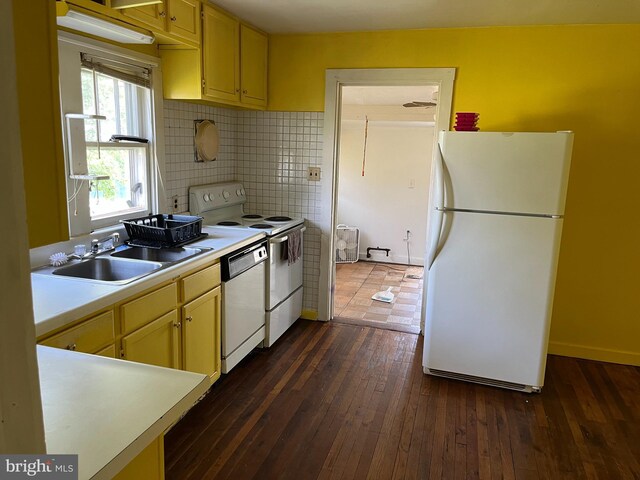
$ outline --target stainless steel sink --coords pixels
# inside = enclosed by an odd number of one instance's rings
[[[126,283],[146,275],[154,271],[163,267],[163,264],[158,262],[140,262],[123,259],[104,257],[97,257],[55,269],[52,273],[56,275],[110,282],[117,283]]]
[[[130,247],[111,253],[110,257],[138,260],[149,262],[172,263],[181,261],[200,254],[209,249],[195,248],[191,247],[169,248],[158,249],[142,247]]]

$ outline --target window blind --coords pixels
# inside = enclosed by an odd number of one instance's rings
[[[148,68],[107,59],[96,57],[92,57],[85,53],[81,53],[81,63],[83,67],[121,80],[130,83],[147,88],[151,87],[150,77],[152,72]]]

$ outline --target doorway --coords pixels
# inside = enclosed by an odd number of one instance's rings
[[[348,129],[347,122],[343,123],[343,99],[346,93],[347,100],[354,90],[349,91],[348,87],[402,87],[408,91],[413,88],[426,87],[437,94],[436,111],[431,113],[432,131],[432,145],[437,131],[449,128],[454,75],[455,69],[373,69],[369,70],[327,70],[325,108],[325,142],[323,166],[325,174],[333,180],[325,184],[321,196],[324,204],[330,204],[331,208],[321,223],[322,233],[318,317],[321,321],[336,318],[336,311],[344,312],[346,298],[338,296],[337,285],[338,272],[342,273],[347,267],[336,268],[336,241],[335,234],[340,212],[339,206],[341,135],[344,128]],[[420,305],[396,308],[396,312],[403,308],[413,310],[412,319],[419,317],[422,326],[424,317],[424,286],[421,272],[409,271],[412,262],[410,253],[407,262],[401,265],[396,261],[388,263],[372,257],[375,262],[371,266],[363,263],[356,270],[352,290],[362,281],[349,303],[357,297],[364,303],[368,291],[358,292],[367,283],[371,289],[380,277],[388,282],[400,282],[400,285],[388,285],[392,287],[401,287],[402,279],[411,280],[409,288],[414,289],[415,299]],[[398,302],[394,305],[373,305],[374,309],[390,310],[406,303]],[[415,97],[402,103],[417,102],[431,103],[428,97],[424,99]],[[424,151],[425,163],[429,165],[432,152]],[[366,155],[363,148],[363,166],[365,177],[367,174]],[[424,250],[423,246],[413,262],[419,264]],[[427,193],[420,204],[426,209],[429,199]],[[345,104],[344,114],[353,109]],[[395,122],[387,118],[377,120],[381,122]],[[369,215],[373,213],[372,205],[367,205]],[[425,237],[428,225],[419,234]],[[408,178],[406,188],[410,187],[412,180]],[[377,196],[386,194],[384,188]],[[410,107],[397,107],[406,109],[407,115]],[[393,293],[401,294],[401,289]],[[419,104],[418,108],[427,106]]]
[[[426,235],[427,209],[438,93],[438,85],[417,85],[413,86],[344,86],[341,93],[336,208],[335,256],[336,268],[333,318],[339,322],[360,324],[412,333],[420,333],[421,293]]]

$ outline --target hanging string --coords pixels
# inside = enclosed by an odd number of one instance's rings
[[[361,176],[365,176],[366,153],[367,148],[368,126],[368,116],[365,116],[365,121],[364,142],[364,147],[363,154],[362,169]]]
[[[100,115],[99,110],[98,83],[98,81],[95,68],[92,71],[93,83],[94,105],[95,116]],[[96,128],[97,155],[98,160],[101,160],[100,139],[100,123],[98,119],[95,120]]]

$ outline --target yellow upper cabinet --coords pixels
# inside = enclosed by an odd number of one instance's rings
[[[182,38],[195,44],[199,44],[200,30],[200,2],[197,0],[166,0],[167,12],[166,10],[167,32],[175,36]]]
[[[240,54],[238,41],[239,25],[238,21],[210,7],[205,5],[203,9],[203,94],[214,99],[236,102],[240,100],[240,75],[239,69]]]
[[[126,8],[111,8],[111,1],[108,0],[104,3],[98,3],[91,0],[66,0],[67,3],[80,7],[84,11],[90,11],[105,19],[110,18],[119,22],[123,22],[149,30],[155,35],[158,44],[165,45],[178,45],[197,48],[200,44],[200,17],[201,7],[200,0],[165,0],[161,3],[157,4]]]
[[[267,104],[267,79],[268,39],[265,34],[242,23],[237,19],[207,4],[202,5],[202,42],[200,51],[170,48],[161,48],[160,52],[163,60],[163,81],[165,98],[180,100],[200,100],[220,104],[257,109],[265,109]]]
[[[261,106],[266,106],[267,98],[267,73],[268,41],[267,36],[243,24],[240,31],[241,33],[240,41],[241,51],[241,83],[242,85],[241,96],[241,102]]]
[[[166,8],[164,4],[155,4],[153,5],[149,5],[133,8],[123,9],[122,12],[125,17],[129,17],[149,26],[152,30],[161,31],[166,31]]]

